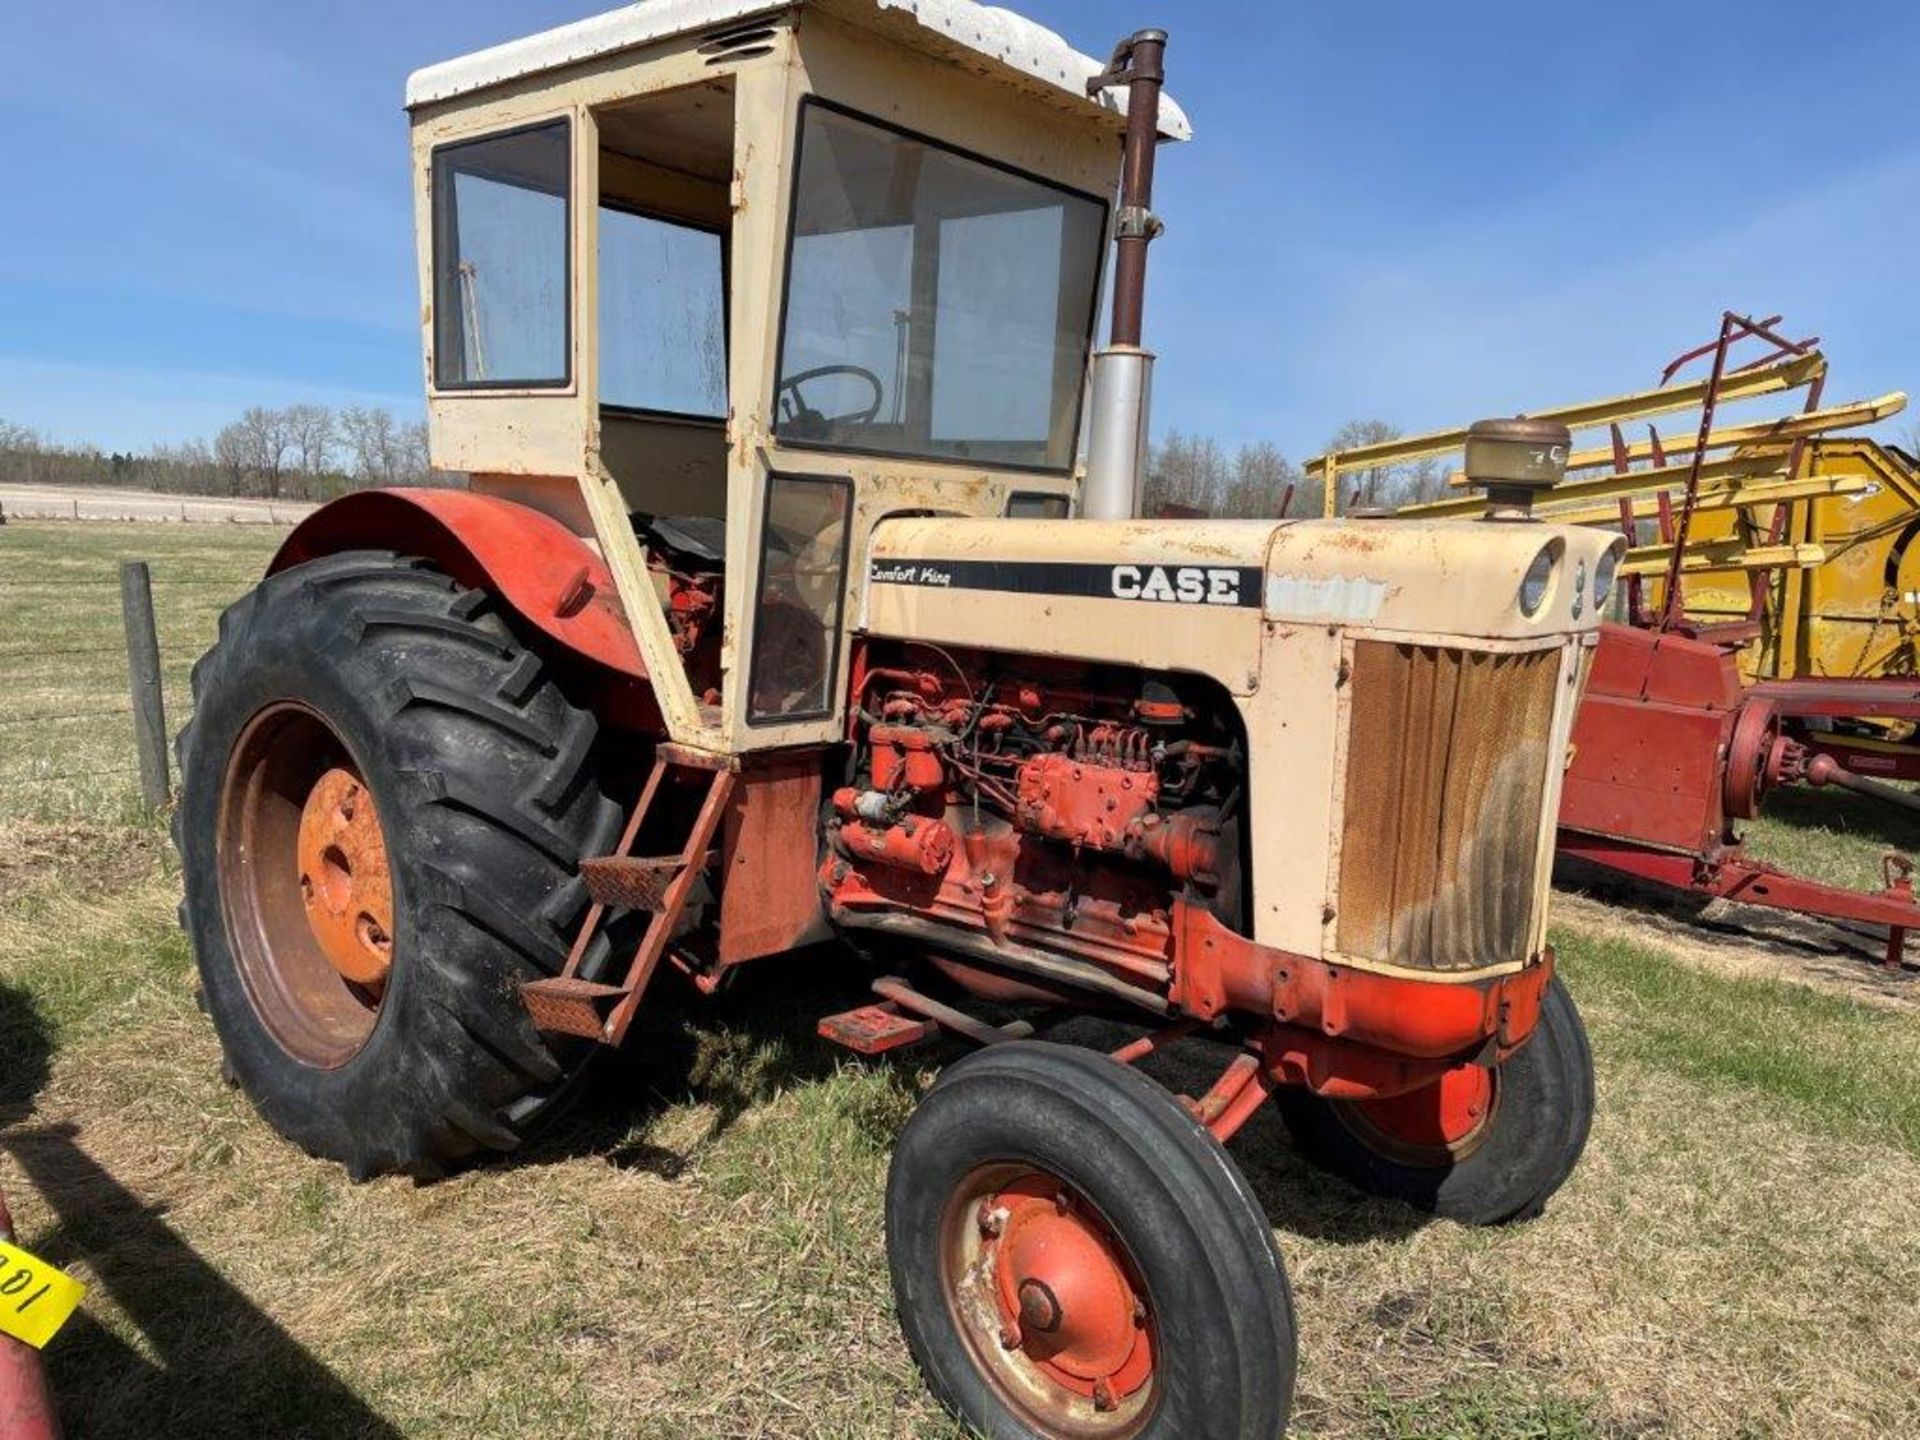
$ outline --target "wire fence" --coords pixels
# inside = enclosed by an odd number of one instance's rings
[[[117,821],[163,808],[179,778],[170,765],[175,739],[192,716],[191,666],[216,638],[219,614],[256,581],[284,531],[262,526],[167,526],[165,538],[128,554],[125,529],[79,524],[31,526],[0,526],[0,795],[0,818]]]

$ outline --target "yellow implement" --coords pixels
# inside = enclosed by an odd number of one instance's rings
[[[1530,412],[1532,418],[1556,420],[1575,430],[1575,447],[1567,458],[1568,480],[1536,507],[1543,520],[1630,530],[1633,545],[1619,572],[1634,584],[1643,605],[1659,610],[1690,482],[1696,487],[1685,530],[1683,614],[1693,625],[1751,622],[1756,633],[1739,657],[1748,679],[1920,673],[1920,477],[1920,461],[1900,449],[1852,431],[1887,420],[1906,409],[1904,391],[1834,404],[1822,402],[1830,362],[1810,344],[1805,350],[1721,375],[1717,393],[1710,378]],[[1324,454],[1307,463],[1307,474],[1324,479],[1327,514],[1336,513],[1363,477],[1412,462],[1459,455],[1467,433],[1460,427]],[[1700,429],[1702,406],[1779,395],[1788,403],[1780,417]],[[1465,493],[1398,509],[1399,514],[1433,519],[1476,514],[1483,499]],[[1665,416],[1685,416],[1668,438],[1647,425],[1645,439],[1627,440],[1623,426]]]
[[[1708,381],[1703,380],[1607,399],[1530,412],[1525,418],[1560,422],[1576,432],[1612,423],[1651,418],[1697,409],[1706,397]],[[1335,513],[1338,476],[1463,451],[1466,439],[1465,427],[1386,441],[1320,456],[1305,463],[1308,476],[1326,477],[1327,515]],[[1719,394],[1722,403],[1799,389],[1825,380],[1827,361],[1818,351],[1736,373],[1722,380]],[[1569,470],[1583,457],[1578,454],[1569,459]]]
[[[1720,573],[1749,573],[1786,567],[1806,569],[1825,564],[1829,557],[1827,551],[1817,544],[1747,547],[1736,540],[1702,541],[1688,544],[1682,570],[1686,575]],[[1665,574],[1671,561],[1672,547],[1668,545],[1650,545],[1630,550],[1620,567],[1620,574],[1627,577],[1656,577]]]

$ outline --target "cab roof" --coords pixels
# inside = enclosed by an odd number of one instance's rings
[[[405,99],[409,109],[442,102],[530,76],[682,35],[730,28],[753,18],[771,19],[793,9],[809,7],[831,12],[884,33],[900,34],[910,45],[979,69],[982,59],[1070,94],[1089,106],[1124,115],[1127,99],[1124,86],[1087,100],[1084,82],[1106,69],[1104,62],[1077,51],[1059,35],[1012,11],[967,0],[795,0],[771,5],[765,0],[641,0],[619,9],[421,69],[409,77]],[[1188,117],[1170,97],[1163,96],[1159,119],[1161,136],[1172,141],[1192,138]]]

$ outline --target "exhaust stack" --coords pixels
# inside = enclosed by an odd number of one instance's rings
[[[1125,519],[1138,517],[1146,454],[1154,356],[1142,347],[1144,293],[1149,245],[1165,228],[1150,208],[1167,37],[1164,30],[1148,29],[1136,33],[1117,47],[1107,69],[1086,84],[1089,97],[1124,84],[1128,89],[1128,119],[1119,210],[1115,221],[1116,255],[1110,344],[1093,358],[1087,466],[1080,513],[1089,519]]]

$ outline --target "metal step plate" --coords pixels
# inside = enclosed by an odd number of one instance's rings
[[[893,1007],[875,1004],[823,1018],[817,1027],[820,1036],[859,1054],[877,1055],[931,1038],[939,1028],[932,1022],[903,1014]]]
[[[605,1027],[605,1012],[627,992],[621,988],[582,980],[556,977],[529,982],[521,987],[522,999],[537,1028],[546,1032],[569,1034],[591,1039],[603,1039]]]

